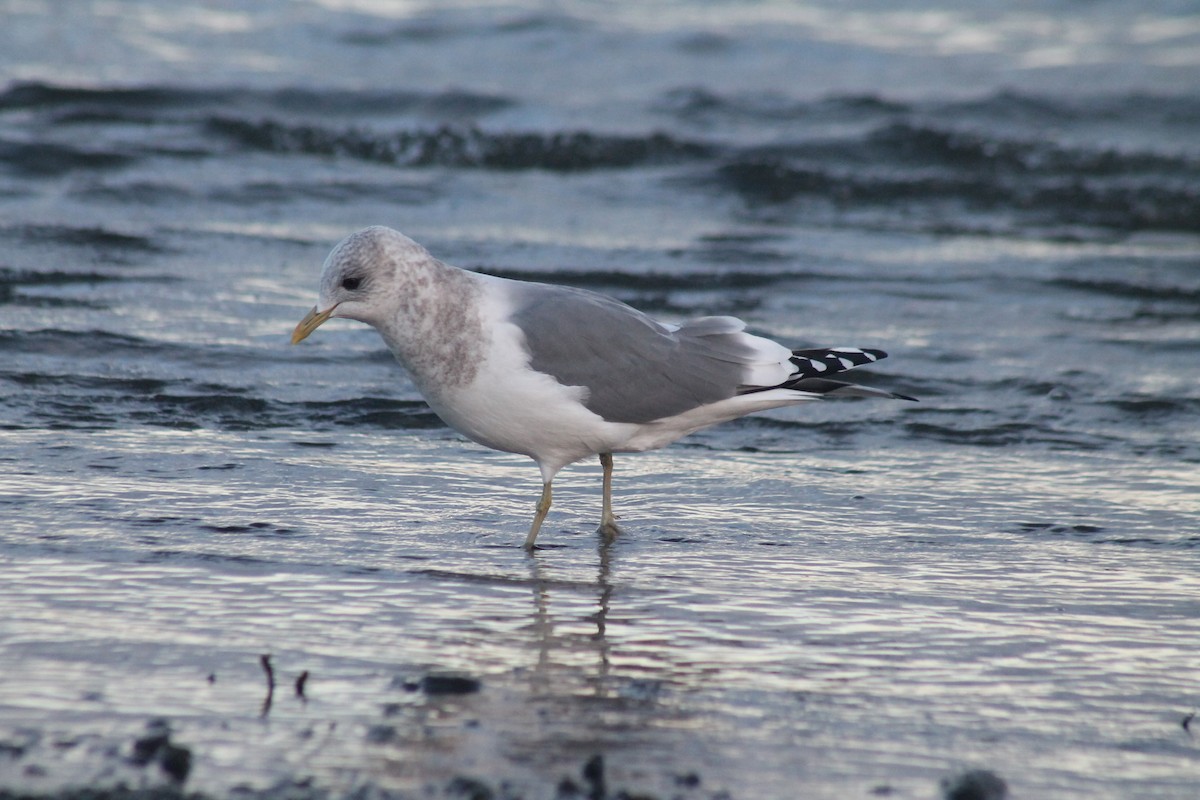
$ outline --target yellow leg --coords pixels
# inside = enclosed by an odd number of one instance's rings
[[[621,532],[612,511],[612,480],[613,462],[611,453],[600,453],[599,457],[603,470],[602,520],[599,527],[601,532],[608,536],[614,536]]]
[[[551,507],[551,483],[546,481],[543,485],[543,490],[539,501],[536,507],[536,512],[531,527],[530,531],[525,541],[524,546],[527,550],[533,550],[535,546],[535,542],[541,526]]]

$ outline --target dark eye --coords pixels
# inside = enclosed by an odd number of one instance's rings
[[[361,279],[356,277],[345,277],[341,284],[342,288],[350,291],[354,291],[358,289],[361,283]]]

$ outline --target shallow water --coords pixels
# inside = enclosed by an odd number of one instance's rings
[[[47,2],[8,6],[0,43],[0,403],[0,789],[48,793],[65,787],[170,784],[165,772],[130,760],[155,718],[192,754],[185,790],[438,793],[467,776],[527,797],[550,797],[596,753],[604,756],[609,789],[691,797],[934,797],[941,781],[978,767],[1002,777],[1013,797],[1192,798],[1200,746],[1183,722],[1200,704],[1194,666],[1200,623],[1200,392],[1200,104],[1196,14],[1180,3],[1124,4],[923,7],[885,4],[418,5],[392,11],[369,3],[85,4],[67,21]],[[531,461],[466,444],[433,416],[370,329],[335,322],[298,348],[286,336],[314,299],[321,260],[346,232],[374,223],[396,226],[458,266],[603,290],[665,319],[727,312],[790,344],[879,346],[892,353],[865,382],[921,397],[921,404],[845,401],[781,410],[702,432],[660,452],[617,458],[616,504],[627,534],[609,546],[598,539],[599,465],[565,469],[537,555],[520,550],[540,481]],[[437,695],[416,685],[442,673],[478,678],[479,692]],[[266,713],[261,654],[269,654],[279,682]],[[307,670],[304,699],[291,685]]]

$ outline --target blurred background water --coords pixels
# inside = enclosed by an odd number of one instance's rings
[[[711,2],[200,2],[0,0],[0,790],[40,794],[75,786],[181,785],[189,791],[409,796],[505,784],[513,796],[554,797],[593,755],[603,755],[609,787],[664,796],[761,798],[936,797],[972,768],[991,771],[1019,798],[1194,798],[1200,746],[1186,721],[1200,704],[1200,384],[1200,14],[1186,2]],[[370,329],[341,322],[294,349],[287,334],[314,300],[321,261],[337,239],[368,223],[395,226],[459,267],[600,289],[666,320],[729,313],[790,344],[880,346],[892,354],[866,382],[921,397],[920,405],[852,400],[777,411],[700,433],[661,452],[617,458],[616,502],[628,534],[609,547],[598,541],[599,467],[566,469],[537,555],[519,549],[539,486],[532,462],[467,444],[438,422]],[[139,762],[136,742],[158,718],[191,757],[186,774]],[[439,695],[420,680],[449,673],[480,681],[477,692]],[[280,683],[266,713],[260,655],[270,654]],[[291,686],[308,671],[304,699]]]

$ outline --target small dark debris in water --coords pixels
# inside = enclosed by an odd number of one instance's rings
[[[295,441],[291,444],[298,447],[317,448],[332,448],[337,446],[337,442],[315,441]]]
[[[1048,531],[1059,534],[1066,533],[1097,533],[1103,531],[1104,527],[1088,524],[1083,524],[1069,525],[1053,523],[1037,523],[1026,522],[1017,524],[1022,531],[1030,532],[1037,531]]]
[[[213,525],[207,524],[199,526],[201,530],[214,533],[246,533],[253,530],[247,526],[237,524],[229,525]]]
[[[137,766],[144,767],[156,762],[162,771],[177,783],[183,783],[189,774],[191,765],[191,753],[189,749],[170,742],[170,729],[167,720],[152,720],[147,726],[147,734],[135,740],[130,758],[130,762]]]
[[[260,656],[260,664],[266,675],[267,681],[267,693],[261,708],[261,715],[266,716],[269,712],[272,706],[275,686],[275,677],[269,654],[264,654]]]
[[[581,773],[584,780],[589,786],[588,795],[589,800],[603,800],[607,797],[604,759],[602,755],[596,753],[584,765]]]
[[[400,703],[385,703],[381,708],[382,714],[385,718],[397,716],[403,711],[404,705]]]
[[[970,770],[954,777],[942,779],[940,785],[943,792],[944,800],[1005,800],[1008,795],[1007,783],[990,770]]]
[[[421,679],[419,686],[420,690],[427,694],[432,695],[468,694],[479,691],[482,685],[480,680],[466,676],[444,675],[428,675]]]
[[[479,691],[482,687],[482,682],[478,679],[467,676],[448,674],[423,676],[420,680],[398,676],[391,681],[391,688],[399,688],[409,692],[421,691],[429,695],[442,695],[469,694]]]
[[[1196,716],[1196,712],[1194,711],[1184,716],[1181,722],[1181,726],[1185,732],[1191,733],[1190,726]]]
[[[587,791],[572,779],[568,777],[561,780],[558,785],[554,796],[555,800],[660,800],[659,796],[623,789],[619,790],[612,794],[596,794],[595,787]],[[712,796],[714,800],[729,800],[728,794],[720,793]],[[673,795],[674,800],[680,800],[684,795]],[[500,796],[507,800],[511,795],[503,794]]]
[[[135,518],[128,521],[134,525],[141,527],[155,527],[177,523],[196,523],[200,522],[200,518],[190,517],[166,516]]]
[[[16,759],[22,758],[26,751],[26,745],[13,742],[0,740],[0,756],[9,757]]]
[[[146,766],[151,762],[161,748],[168,743],[170,733],[168,723],[164,720],[153,720],[147,724],[147,734],[135,740],[130,760],[134,764],[138,766]]]
[[[450,797],[468,800],[493,800],[495,795],[492,789],[482,782],[472,778],[459,776],[450,781],[447,787],[447,793]]]
[[[852,497],[852,499],[857,501],[861,501],[866,499],[866,495],[857,494]]]
[[[275,686],[275,680],[273,667],[271,663],[271,656],[268,654],[264,654],[260,656],[260,664],[266,675],[269,690],[273,690]]]
[[[556,790],[556,798],[575,798],[580,796],[582,791],[578,784],[569,777],[564,777],[559,783]]]
[[[156,765],[173,780],[173,785],[132,790],[121,784],[113,790],[84,790],[60,794],[62,800],[204,800],[199,794],[184,795],[181,788],[191,769],[191,751],[170,742],[169,723],[165,720],[155,720],[148,725],[146,733],[134,743],[134,752],[139,761],[129,760],[141,767]],[[664,796],[608,785],[604,755],[597,754],[589,758],[580,771],[581,779],[565,776],[556,786],[553,800],[662,800],[692,797],[702,784],[700,776],[695,772],[675,775],[675,792]],[[504,781],[494,784],[485,779],[459,774],[438,786],[428,785],[422,797],[435,797],[459,800],[520,800],[526,796]],[[273,797],[317,800],[327,795],[317,785],[312,777],[284,781],[265,793],[249,792],[243,794],[251,800]],[[369,727],[365,734],[366,743],[385,746],[396,742],[401,734],[395,726],[382,724]],[[1002,800],[1003,795],[962,795],[969,800]],[[731,800],[726,791],[704,795],[712,800]],[[15,800],[26,795],[9,795],[0,787],[0,800]],[[45,773],[37,765],[26,765],[26,774]],[[317,733],[311,727],[300,734],[305,739],[311,738]],[[243,796],[236,788],[231,796]],[[379,796],[392,797],[386,791]],[[330,724],[330,732],[337,726]],[[961,797],[947,795],[957,800]]]
[[[870,791],[870,795],[883,797],[892,795],[895,791],[892,786],[886,784],[882,784],[872,788]]]
[[[191,751],[187,748],[168,743],[159,753],[159,767],[177,783],[183,783],[189,774],[191,765]]]
[[[303,700],[307,700],[305,693],[305,689],[306,683],[309,677],[309,672],[305,669],[297,678],[295,682],[295,695]]]
[[[395,740],[398,735],[396,728],[390,725],[374,725],[368,728],[366,735],[366,742],[373,744],[386,744]]]
[[[215,672],[213,672],[208,674],[206,680],[210,685],[215,684],[216,680],[217,680]]]

